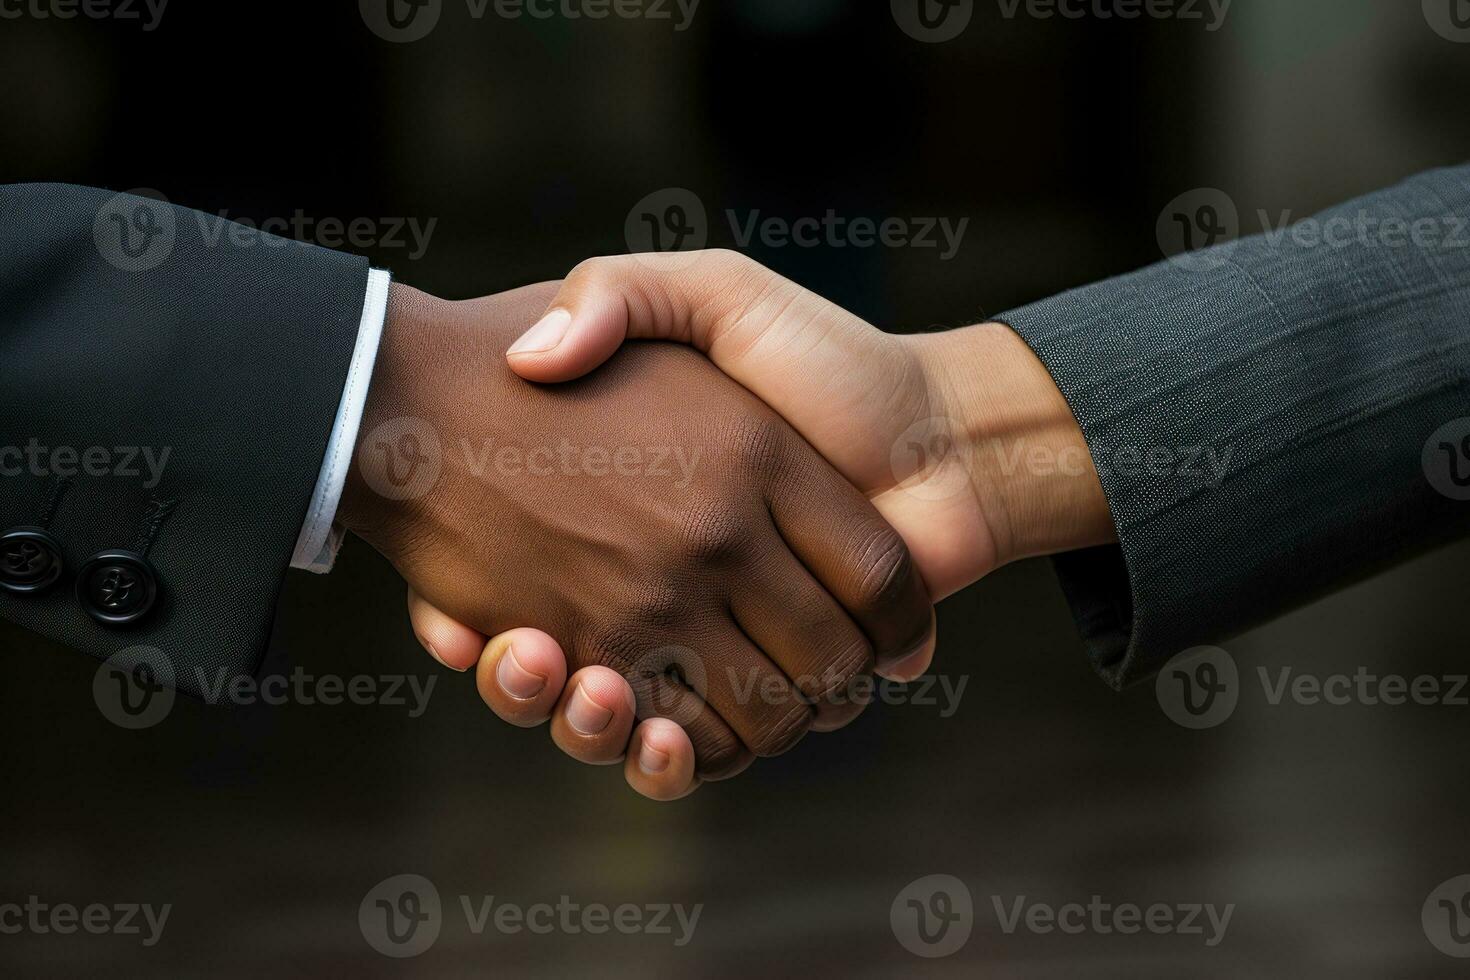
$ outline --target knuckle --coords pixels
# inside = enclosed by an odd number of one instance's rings
[[[622,624],[617,631],[618,635],[643,637],[645,643],[666,635],[686,618],[689,604],[685,597],[686,591],[670,583],[652,584],[629,602],[622,617]]]
[[[911,588],[914,571],[910,555],[902,538],[890,528],[884,527],[871,535],[860,553],[857,568],[860,576],[857,585],[857,599],[865,612],[874,613],[887,610],[905,597]]]
[[[621,665],[627,660],[630,647],[630,636],[616,629],[584,624],[567,636],[564,648],[570,675],[592,666],[604,666],[622,673]]]
[[[779,471],[785,444],[785,433],[783,427],[774,418],[763,413],[742,413],[732,426],[727,438],[727,444],[732,460],[747,472],[770,474]]]
[[[716,730],[712,723],[701,720],[684,726],[695,749],[696,771],[701,778],[718,779],[738,771],[745,759],[745,750],[738,740],[726,733]]]
[[[716,505],[696,508],[689,512],[683,526],[681,544],[685,558],[699,564],[710,564],[731,562],[743,555],[747,546],[748,533],[742,520],[726,507]]]
[[[727,248],[714,248],[706,251],[707,257],[720,265],[723,271],[730,273],[745,272],[759,265],[754,260],[742,252]]]
[[[601,281],[611,274],[614,268],[613,259],[606,257],[592,257],[579,262],[566,277],[567,281],[571,281],[581,284],[589,284]]]
[[[609,293],[627,295],[638,290],[640,268],[633,264],[630,256],[605,256],[585,259],[572,269],[563,282],[562,291],[564,295],[570,290],[576,295],[583,297]]]
[[[870,672],[874,663],[874,653],[865,638],[849,639],[834,655],[825,661],[819,673],[800,686],[803,695],[822,705],[842,700],[855,678]]]
[[[698,653],[687,647],[667,643],[645,632],[640,639],[624,634],[622,639],[609,642],[604,660],[619,673],[632,691],[639,717],[663,717],[682,724],[702,714],[701,708],[708,686],[708,667]]]
[[[812,709],[806,704],[798,702],[792,704],[784,713],[777,715],[761,726],[754,736],[754,743],[749,747],[757,757],[768,758],[784,754],[796,745],[810,729],[814,716]]]
[[[641,642],[631,632],[614,628],[607,628],[597,634],[597,641],[591,646],[595,651],[591,663],[613,670],[625,679],[633,689],[641,704],[645,688],[649,686],[654,678],[664,673],[665,665],[661,663],[653,663],[648,654],[648,645]]]

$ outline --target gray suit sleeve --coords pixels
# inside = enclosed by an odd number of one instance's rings
[[[1292,230],[1236,241],[1044,301],[1002,317],[1043,359],[1085,433],[1107,495],[1120,544],[1059,556],[1055,565],[1094,666],[1115,688],[1148,678],[1176,652],[1221,640],[1470,531],[1470,172],[1470,166],[1436,171],[1331,210]]]

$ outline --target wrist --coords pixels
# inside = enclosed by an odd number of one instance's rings
[[[970,475],[977,505],[994,537],[998,566],[1029,557],[1058,553],[1116,541],[1115,527],[1084,434],[1045,366],[1020,336],[1004,324],[991,322],[928,337],[924,360],[932,389],[953,425],[953,436]]]
[[[432,306],[445,302],[394,281],[390,287],[385,324],[362,418],[335,523],[368,541],[384,529],[400,522],[404,511],[423,495],[416,491],[424,479],[421,470],[426,454],[436,454],[439,441],[412,398],[423,382],[411,376],[415,365],[424,358],[413,356],[413,337],[421,338],[416,348],[422,351],[436,321]]]

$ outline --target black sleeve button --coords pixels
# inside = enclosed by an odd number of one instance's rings
[[[34,594],[45,590],[57,582],[64,570],[62,550],[57,540],[44,530],[31,527],[17,527],[0,534],[0,589],[17,594]]]
[[[141,555],[129,551],[118,550],[99,553],[86,561],[78,572],[76,591],[79,603],[92,618],[106,626],[117,627],[131,625],[146,617],[156,603],[158,595],[158,578],[151,564]]]

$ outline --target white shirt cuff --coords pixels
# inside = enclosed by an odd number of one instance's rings
[[[343,531],[334,525],[356,444],[385,323],[391,274],[385,270],[372,269],[369,274],[365,301],[357,339],[340,405],[310,507],[291,562],[291,567],[319,574],[330,573],[342,543]]]

